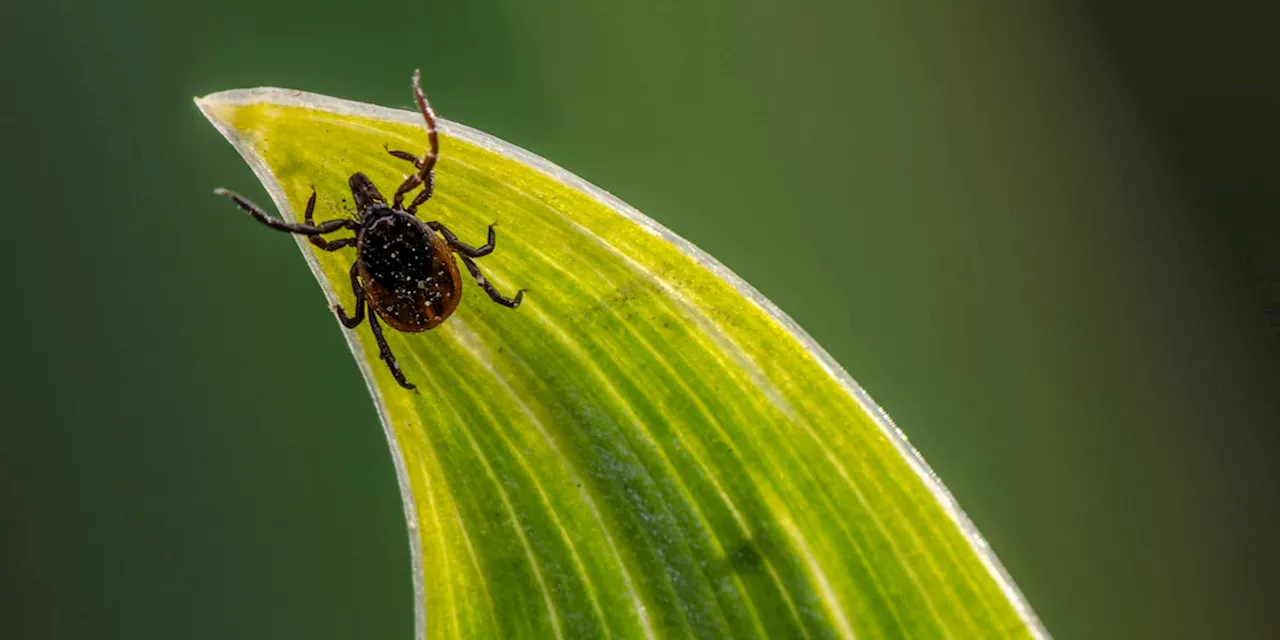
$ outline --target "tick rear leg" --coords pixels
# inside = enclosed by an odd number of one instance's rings
[[[468,257],[475,258],[482,257],[491,253],[494,249],[496,237],[494,229],[496,223],[489,225],[487,243],[479,247],[475,247],[463,242],[450,230],[444,225],[437,221],[426,222],[430,228],[442,234],[450,246],[460,253]]]
[[[432,171],[438,156],[438,136],[436,128],[436,117],[420,86],[420,70],[415,70],[412,79],[414,97],[420,112],[425,120],[430,148],[422,159],[402,151],[388,151],[397,157],[412,161],[418,171],[410,175],[398,189],[394,197],[394,204],[397,209],[401,207],[404,195],[420,184],[426,184],[426,188],[411,204],[410,212],[429,198],[434,181]]]
[[[380,322],[377,319],[376,313],[369,313],[369,322],[372,332],[379,347],[379,356],[387,365],[391,373],[399,385],[405,389],[412,390],[417,386],[407,381],[387,343],[382,330]]]
[[[348,317],[340,304],[335,304],[333,308],[341,323],[347,328],[352,329],[358,326],[364,320],[366,303],[364,291],[359,282],[358,275],[358,264],[353,264],[350,270],[351,287],[356,300],[354,316]]]
[[[465,255],[460,254],[459,257],[472,275],[493,301],[499,304],[513,309],[518,307],[521,303],[523,298],[524,289],[519,289],[513,298],[509,298],[500,293],[485,277],[481,272],[479,268],[471,258]]]
[[[290,223],[270,217],[259,206],[235,193],[223,188],[218,188],[213,191],[217,195],[229,198],[248,214],[270,228],[286,232],[312,236],[332,232],[344,228],[352,227],[354,223],[348,220],[331,220],[323,222],[318,225],[312,224]],[[315,194],[313,190],[313,194],[308,206],[308,220],[314,205]]]

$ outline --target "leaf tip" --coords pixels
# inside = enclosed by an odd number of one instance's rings
[[[194,103],[203,115],[213,124],[217,126],[227,123],[232,112],[236,107],[227,101],[219,99],[220,94],[216,93],[205,96],[193,98]]]

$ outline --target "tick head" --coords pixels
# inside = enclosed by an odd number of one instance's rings
[[[357,209],[363,212],[376,203],[386,205],[386,200],[367,176],[361,172],[356,172],[349,177],[349,186],[352,192],[354,202]]]

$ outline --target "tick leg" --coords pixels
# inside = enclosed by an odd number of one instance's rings
[[[444,225],[437,221],[430,221],[426,224],[434,230],[442,234],[450,246],[458,252],[468,257],[475,258],[482,257],[491,253],[494,249],[496,236],[494,229],[497,223],[489,225],[487,243],[479,247],[475,247],[463,242],[450,230]]]
[[[400,208],[404,197],[409,191],[421,184],[426,184],[424,190],[413,202],[409,210],[411,212],[430,197],[434,181],[432,171],[438,156],[438,138],[435,115],[420,86],[420,71],[415,70],[412,79],[414,97],[419,109],[425,120],[429,143],[429,150],[422,159],[402,151],[388,151],[396,157],[412,161],[418,171],[407,177],[405,181],[397,190],[393,200],[395,208]]]
[[[356,244],[356,238],[351,238],[341,239],[334,241],[327,240],[317,235],[313,235],[308,238],[312,244],[323,250],[332,251],[348,246],[352,246]],[[316,202],[316,194],[314,186],[306,207],[304,217],[304,222],[309,225],[314,225],[313,215]]]
[[[311,193],[304,211],[304,223],[310,225],[314,225],[314,221],[313,216],[316,203],[317,195],[315,188],[312,185]]]
[[[422,160],[410,152],[398,150],[391,150],[384,143],[384,149],[386,149],[390,155],[413,163],[415,167],[420,168]]]
[[[417,208],[431,197],[434,189],[434,172],[427,174],[424,180],[424,185],[423,190],[419,193],[405,210],[411,214],[416,214]]]
[[[313,224],[289,223],[270,217],[257,205],[235,193],[223,188],[218,188],[213,191],[217,195],[230,198],[243,210],[262,223],[271,228],[281,231],[311,236],[332,232],[344,228],[351,227],[354,223],[348,220],[331,220],[323,222],[318,225]],[[310,214],[314,206],[315,196],[314,190],[312,196],[309,201],[307,218],[310,219]]]
[[[518,307],[521,303],[523,298],[524,289],[519,289],[513,298],[509,298],[501,294],[483,275],[473,260],[465,255],[459,255],[462,261],[472,275],[493,301],[499,304],[513,309]]]
[[[369,321],[372,332],[379,347],[379,356],[387,365],[392,375],[401,387],[411,390],[416,388],[416,386],[408,382],[399,367],[397,362],[386,341],[380,324],[375,313],[369,313]]]
[[[335,304],[333,308],[342,324],[347,328],[352,329],[358,326],[364,320],[366,303],[364,291],[359,282],[358,275],[358,266],[353,264],[350,271],[351,287],[356,300],[354,316],[348,317],[340,304]]]
[[[423,190],[418,194],[404,210],[411,214],[416,214],[416,210],[420,205],[424,203],[432,196],[434,188],[434,176],[433,172],[429,172],[422,180],[424,184]],[[395,157],[411,162],[419,169],[425,161],[406,151],[394,150],[387,148],[388,153]],[[406,182],[406,184],[413,179],[412,175]]]
[[[345,247],[358,245],[356,237],[344,238],[330,241],[318,236],[309,236],[309,240],[312,244],[325,251],[335,251]]]

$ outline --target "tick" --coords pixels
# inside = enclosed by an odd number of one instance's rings
[[[486,245],[476,247],[463,242],[441,222],[419,220],[416,210],[431,198],[434,186],[434,170],[439,150],[435,115],[420,86],[420,73],[416,70],[412,77],[413,95],[426,124],[429,146],[427,154],[420,158],[408,152],[387,149],[392,156],[413,163],[415,169],[397,189],[390,205],[367,176],[358,171],[348,179],[357,215],[352,219],[329,220],[318,224],[313,222],[316,194],[314,187],[305,209],[304,223],[288,223],[268,216],[259,206],[224,188],[215,189],[215,194],[228,197],[252,217],[272,229],[306,236],[313,245],[328,252],[354,246],[357,256],[350,270],[350,281],[355,300],[355,313],[349,317],[340,304],[332,307],[342,325],[353,330],[365,319],[367,305],[369,327],[379,347],[379,357],[385,362],[396,381],[405,389],[416,388],[405,377],[387,343],[379,319],[400,332],[419,333],[439,326],[457,309],[463,290],[455,255],[495,303],[514,309],[522,303],[523,289],[510,298],[503,295],[484,277],[474,260],[492,253],[495,245],[494,225],[489,225]],[[355,235],[331,240],[321,235],[350,229]],[[404,207],[405,196],[421,185],[422,190]]]

